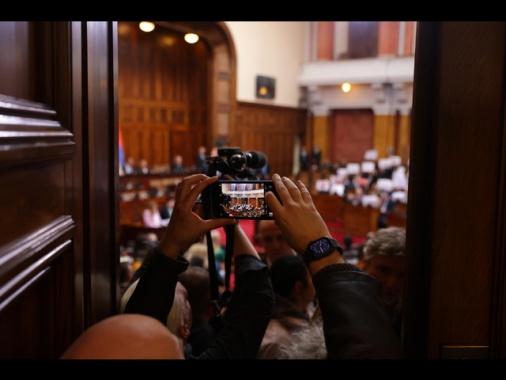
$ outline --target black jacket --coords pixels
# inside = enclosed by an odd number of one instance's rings
[[[323,319],[325,340],[329,359],[402,359],[400,342],[390,321],[385,304],[381,296],[380,285],[375,279],[356,266],[349,264],[335,264],[324,268],[317,273],[313,279]],[[274,308],[274,298],[267,266],[255,257],[247,255],[239,255],[235,259],[236,286],[227,306],[225,316],[226,322],[213,344],[197,359],[255,358]],[[151,254],[137,287],[126,306],[125,312],[146,314],[155,317],[164,324],[173,301],[178,274],[187,269],[188,261],[181,256],[174,260],[167,258],[155,250]]]
[[[254,256],[248,255],[239,255],[234,258],[235,282],[234,292],[228,302],[225,313],[225,324],[216,337],[215,341],[204,353],[197,357],[189,357],[193,359],[255,359],[268,323],[272,315],[274,304],[274,296],[267,266]],[[138,284],[125,309],[125,313],[136,313],[149,315],[159,320],[165,325],[167,317],[173,302],[178,275],[188,267],[188,261],[180,255],[177,260],[173,260],[163,255],[154,249],[150,254],[149,263],[145,267]]]
[[[402,355],[400,342],[392,325],[384,302],[381,295],[380,285],[375,279],[356,266],[349,264],[336,264],[325,267],[315,274],[313,280],[323,320],[325,340],[329,359],[401,359]]]

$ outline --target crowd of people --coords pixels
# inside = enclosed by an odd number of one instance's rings
[[[208,165],[207,146],[199,146],[193,162],[189,164],[184,161],[183,155],[179,154],[175,154],[169,164],[161,166],[157,168],[150,166],[147,159],[143,158],[139,159],[137,163],[133,156],[128,157],[124,162],[120,162],[119,172],[120,176],[139,175],[147,175],[159,173],[182,174],[203,173],[207,173]],[[217,154],[216,149],[211,152]]]
[[[328,159],[324,161],[320,160],[320,150],[316,146],[311,152],[302,146],[299,157],[299,171],[298,178],[305,178],[306,185],[310,187],[311,192],[326,193],[342,197],[344,201],[355,206],[370,207],[380,210],[377,221],[377,228],[383,228],[388,226],[389,214],[397,211],[397,204],[407,204],[408,194],[409,162],[404,165],[400,156],[390,155],[384,158],[378,158],[375,150],[366,151],[362,162],[342,162],[331,164]],[[400,207],[400,215],[405,207]]]
[[[163,237],[153,245],[142,264],[131,277],[123,296],[120,314],[105,319],[88,328],[62,355],[63,359],[98,358],[217,359],[222,358],[279,359],[303,358],[308,359],[401,359],[402,355],[400,342],[401,326],[405,230],[399,227],[381,228],[371,234],[364,247],[360,263],[354,264],[347,262],[340,244],[332,241],[328,227],[313,204],[310,192],[303,183],[276,174],[272,176],[278,196],[267,192],[265,199],[276,220],[260,221],[258,230],[263,252],[262,257],[241,227],[241,222],[231,219],[205,219],[197,200],[202,190],[218,179],[204,174],[194,174],[186,177],[177,186],[172,213]],[[219,308],[211,301],[209,267],[188,260],[187,251],[208,232],[222,227],[234,230],[233,258],[234,286],[226,304]]]

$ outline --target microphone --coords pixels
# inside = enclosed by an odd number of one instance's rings
[[[261,152],[251,151],[246,151],[248,152],[234,154],[230,157],[229,161],[232,168],[237,171],[243,170],[245,166],[252,169],[259,169],[265,166],[267,162],[267,159],[265,154]]]
[[[247,158],[246,159],[246,165],[247,167],[255,169],[255,168],[259,169],[265,166],[267,162],[267,158],[265,154],[261,152],[253,151],[248,151],[244,153]]]

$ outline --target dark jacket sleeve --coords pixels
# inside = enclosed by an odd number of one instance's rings
[[[315,274],[313,280],[321,310],[323,320],[325,340],[329,359],[402,359],[400,342],[390,321],[385,304],[381,296],[379,283],[372,277],[354,265],[348,264],[335,264],[324,268]]]
[[[179,273],[187,269],[189,263],[184,257],[180,256],[175,260],[167,257],[160,253],[154,248],[149,255],[149,265],[145,266],[136,288],[129,300],[125,308],[125,313],[137,313],[151,316],[157,319],[166,325],[167,321],[167,317],[172,305]]]
[[[273,312],[274,304],[274,297],[270,277],[267,266],[259,259],[250,255],[239,255],[234,257],[234,265],[236,281],[235,287],[226,309],[225,316],[225,324],[217,336],[214,342],[198,359],[255,359],[268,324]]]

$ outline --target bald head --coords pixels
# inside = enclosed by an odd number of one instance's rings
[[[159,321],[151,317],[138,314],[121,314],[110,317],[98,322],[86,330],[66,351],[60,359],[184,359],[181,341],[174,335]]]

